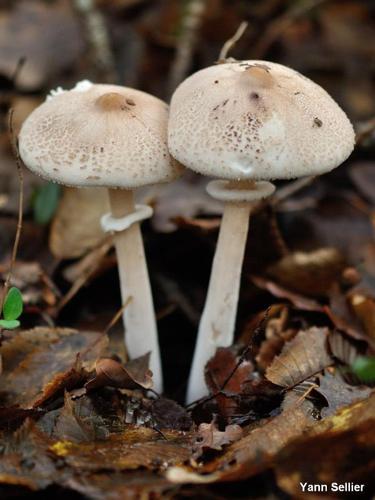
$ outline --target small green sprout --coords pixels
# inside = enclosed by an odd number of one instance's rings
[[[9,290],[5,298],[3,306],[2,313],[3,319],[0,319],[0,328],[11,330],[16,328],[20,326],[20,322],[18,319],[22,313],[23,309],[23,302],[22,295],[19,289],[15,287],[9,288]]]
[[[352,370],[355,374],[362,382],[366,383],[370,383],[375,382],[375,357],[367,357],[361,356],[356,359],[351,366]]]

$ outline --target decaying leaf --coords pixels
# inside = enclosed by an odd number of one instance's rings
[[[329,355],[326,347],[328,332],[328,328],[321,328],[313,327],[307,330],[301,331],[290,341],[286,343],[280,355],[276,357],[266,371],[266,378],[275,384],[285,387],[292,387],[312,376],[331,364],[332,360]]]
[[[141,388],[145,389],[149,389],[153,387],[152,372],[148,369],[150,353],[148,353],[141,357],[130,361],[124,366],[118,361],[108,358],[99,359],[96,363],[95,368],[96,372],[95,377],[88,381],[85,386],[87,390],[91,390],[95,388],[107,386],[129,389]]]
[[[192,438],[190,434],[173,431],[166,431],[162,436],[156,431],[149,428],[129,425],[123,433],[111,435],[106,440],[94,441],[79,444],[65,440],[56,442],[50,446],[50,451],[55,455],[64,459],[64,462],[74,469],[93,472],[104,470],[131,470],[143,467],[152,470],[158,470],[182,463],[191,456],[192,444]]]
[[[301,483],[329,485],[334,482],[342,484],[346,482],[366,485],[365,498],[371,496],[371,482],[369,474],[370,470],[374,471],[375,436],[373,431],[375,410],[375,395],[369,398],[342,409],[336,414],[326,419],[314,426],[301,437],[288,445],[276,456],[276,473],[279,486],[285,491],[293,496],[301,497]],[[353,490],[347,490],[351,499],[358,494]]]
[[[280,451],[287,443],[301,434],[313,421],[299,405],[285,411],[276,417],[262,421],[254,429],[250,428],[244,431],[244,437],[228,447],[224,453],[205,464],[200,466],[197,471],[193,468],[185,469],[178,469],[174,468],[167,472],[167,478],[175,483],[183,482],[211,482],[244,479],[265,470],[271,463],[274,455]],[[191,476],[188,481],[185,472]]]
[[[93,364],[107,346],[107,338],[100,333],[94,332],[80,332],[69,329],[36,328],[28,331],[21,331],[6,340],[2,345],[3,365],[3,372],[0,378],[0,402],[2,406],[18,405],[25,409],[34,408],[45,405],[48,400],[58,395],[62,396],[64,391],[77,385],[83,378],[83,366],[88,370],[92,369]]]
[[[219,431],[214,421],[208,424],[206,422],[199,425],[196,441],[196,448],[193,455],[194,459],[198,459],[205,449],[221,450],[224,445],[227,445],[238,440],[242,437],[243,431],[241,427],[235,424],[226,426],[224,431]]]
[[[328,372],[319,376],[319,386],[318,391],[323,395],[327,402],[327,406],[321,409],[321,415],[324,417],[331,416],[343,407],[368,397],[372,391],[370,388],[364,386],[362,387],[354,386],[347,384],[339,374],[332,375]]]
[[[82,256],[95,247],[103,240],[105,236],[100,225],[100,217],[109,211],[109,204],[107,190],[103,188],[65,188],[51,227],[49,243],[50,249],[54,256],[60,259],[68,259],[77,258]]]
[[[296,252],[288,255],[267,269],[267,274],[279,284],[286,288],[307,296],[324,296],[333,284],[339,279],[345,264],[344,258],[339,251],[334,248],[322,248],[311,252]]]
[[[253,364],[248,360],[239,358],[236,354],[234,348],[226,348],[218,348],[215,354],[208,362],[205,369],[205,375],[206,383],[211,393],[216,394],[216,400],[222,415],[229,416],[235,413],[239,403],[233,398],[243,392],[243,384],[248,381],[250,376],[253,371]]]
[[[251,279],[254,284],[260,288],[266,290],[277,298],[281,298],[289,300],[296,308],[303,310],[321,312],[323,309],[321,305],[315,300],[304,296],[281,286],[270,280],[267,280],[259,276],[252,276]]]

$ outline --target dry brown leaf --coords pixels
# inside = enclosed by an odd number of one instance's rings
[[[100,219],[102,215],[109,211],[109,203],[106,189],[102,188],[64,188],[63,194],[53,221],[51,226],[49,243],[50,249],[54,256],[60,259],[64,259],[79,258],[98,245],[105,237],[100,225]]]
[[[324,296],[331,287],[334,282],[338,281],[345,264],[344,258],[340,252],[334,248],[322,248],[311,252],[295,252],[286,256],[276,263],[266,269],[266,273],[279,284],[286,288],[308,296]]]
[[[346,383],[339,374],[332,375],[328,372],[319,376],[319,387],[318,389],[319,393],[323,395],[327,402],[328,406],[321,409],[321,413],[322,417],[331,416],[344,406],[346,406],[355,402],[366,398],[370,395],[372,391],[370,388],[366,387],[353,386]]]
[[[296,308],[303,310],[320,312],[324,310],[321,305],[316,301],[299,294],[291,291],[273,282],[274,281],[267,280],[259,276],[251,276],[251,279],[254,284],[260,288],[266,290],[274,296],[278,298],[288,299]]]
[[[273,418],[259,422],[257,427],[244,432],[243,438],[229,446],[223,454],[196,469],[173,468],[167,472],[167,479],[177,483],[191,482],[202,483],[208,482],[242,480],[261,472],[269,467],[275,454],[279,452],[285,445],[298,436],[310,425],[314,422],[306,413],[302,407],[296,406],[285,411],[281,414]]]
[[[219,431],[214,421],[210,423],[203,423],[199,425],[196,441],[196,446],[193,457],[196,459],[201,456],[205,449],[221,450],[224,445],[230,444],[242,438],[243,432],[242,428],[238,425],[234,424],[226,426],[224,431]]]
[[[373,431],[375,420],[375,395],[369,398],[342,409],[337,413],[314,426],[300,438],[286,446],[276,458],[276,472],[278,484],[284,491],[296,498],[305,498],[306,495],[301,493],[301,483],[318,484],[324,484],[352,482],[366,485],[365,498],[370,498],[370,478],[375,469],[374,451],[375,447],[375,435]],[[350,499],[357,496],[352,490]]]
[[[0,402],[1,406],[19,405],[26,409],[44,405],[51,397],[63,394],[64,390],[75,386],[83,377],[82,364],[87,370],[91,370],[96,359],[103,353],[106,348],[108,340],[102,333],[94,332],[79,332],[75,330],[60,328],[40,328],[19,332],[2,343],[2,351],[4,367],[0,380]]]
[[[148,369],[150,353],[148,353],[141,357],[130,361],[124,366],[118,361],[108,358],[99,359],[96,363],[95,367],[96,373],[94,377],[85,384],[87,391],[100,387],[108,386],[127,389],[134,389],[138,388],[149,389],[153,387],[152,372]]]
[[[355,293],[349,296],[349,300],[354,311],[357,317],[360,321],[367,335],[371,338],[375,340],[375,299],[364,295],[359,293]]]
[[[290,341],[286,343],[280,355],[276,357],[266,371],[265,377],[275,384],[289,388],[296,385],[322,370],[324,368],[332,364],[332,360],[327,352],[326,345],[329,329],[313,327],[305,331],[301,331]]]

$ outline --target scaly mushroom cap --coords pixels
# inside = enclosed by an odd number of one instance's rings
[[[320,174],[331,170],[340,164],[350,155],[354,145],[354,133],[352,125],[343,111],[321,87],[299,73],[279,64],[263,61],[239,61],[231,63],[219,64],[202,70],[187,78],[176,90],[171,100],[168,143],[171,154],[184,165],[202,174],[229,179],[281,179]]]
[[[170,156],[167,146],[167,132],[168,106],[162,101],[144,92],[115,85],[93,84],[89,82],[81,82],[74,90],[53,92],[50,97],[27,118],[22,127],[19,137],[20,154],[25,164],[35,173],[49,180],[72,186],[101,186],[106,187],[133,188],[172,180],[181,174],[181,166]]]

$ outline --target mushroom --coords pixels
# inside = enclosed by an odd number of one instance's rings
[[[128,352],[133,359],[151,350],[150,367],[154,375],[154,386],[157,391],[162,391],[162,374],[156,324],[151,290],[140,229],[140,221],[153,215],[151,207],[134,204],[134,190],[142,186],[167,182],[179,176],[182,168],[169,154],[167,146],[167,129],[168,107],[164,102],[144,92],[115,85],[95,84],[86,81],[80,83],[71,91],[58,90],[52,93],[43,104],[33,111],[23,124],[19,137],[20,154],[26,166],[35,173],[51,181],[75,187],[99,186],[108,188],[112,214],[105,215],[101,221],[104,229],[115,233],[115,241],[119,270],[122,300],[128,306],[124,309],[125,339]]]
[[[177,89],[172,97],[168,130],[168,144],[171,154],[181,163],[199,173],[220,178],[209,183],[207,189],[210,195],[224,202],[224,211],[205,304],[199,328],[197,342],[188,387],[188,403],[203,396],[206,391],[203,378],[204,365],[219,346],[229,346],[233,340],[240,284],[241,271],[250,213],[255,202],[272,194],[275,188],[269,179],[286,179],[315,175],[330,171],[344,161],[352,151],[354,143],[353,127],[345,114],[335,102],[321,87],[299,73],[279,64],[263,61],[234,61],[206,68],[187,78]]]

